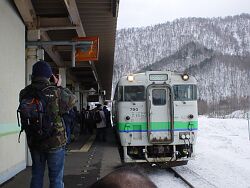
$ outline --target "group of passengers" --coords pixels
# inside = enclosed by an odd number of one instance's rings
[[[81,135],[85,135],[87,134],[92,135],[95,131],[97,134],[97,140],[106,142],[106,128],[111,127],[110,112],[107,107],[107,102],[105,102],[103,107],[101,104],[97,104],[95,108],[91,109],[90,110],[90,106],[87,106],[86,110],[85,108],[83,108],[80,113],[75,106],[73,109],[69,110],[67,113],[63,114],[63,118],[66,130],[67,138],[67,144],[70,144],[71,141],[74,141],[75,137]]]
[[[103,107],[101,104],[97,104],[95,108],[91,109],[90,110],[90,106],[87,106],[86,110],[83,108],[80,114],[80,120],[81,118],[80,127],[80,133],[84,133],[93,134],[95,129],[96,129],[97,135],[97,139],[101,141],[106,141],[106,128],[111,127],[110,112],[107,107],[107,102],[105,102]]]

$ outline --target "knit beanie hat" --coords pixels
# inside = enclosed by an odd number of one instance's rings
[[[51,66],[46,62],[41,60],[37,62],[33,65],[32,74],[32,76],[37,77],[41,77],[50,78],[52,75],[53,74],[52,71]]]

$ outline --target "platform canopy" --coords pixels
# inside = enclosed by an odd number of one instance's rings
[[[114,58],[115,40],[119,0],[13,0],[28,30],[38,29],[41,33],[41,41],[69,41],[77,37],[95,36],[99,37],[99,57],[98,61],[92,61],[78,62],[75,67],[72,67],[72,46],[62,46],[50,45],[42,46],[45,51],[45,60],[51,63],[52,66],[59,67],[68,67],[71,76],[87,90],[91,88],[100,89],[106,91],[106,98],[109,99],[111,95],[113,68]]]

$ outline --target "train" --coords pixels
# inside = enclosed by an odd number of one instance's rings
[[[171,71],[145,71],[147,72],[126,75],[120,78],[116,86],[113,99],[112,110],[112,118],[119,142],[119,149],[121,158],[124,163],[136,163],[145,162],[162,164],[166,164],[170,166],[186,165],[190,159],[194,159],[195,155],[195,146],[197,138],[198,123],[197,90],[197,80],[192,76],[186,73],[179,73]]]

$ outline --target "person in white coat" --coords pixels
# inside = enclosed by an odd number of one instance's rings
[[[105,143],[106,139],[106,128],[107,128],[105,115],[103,109],[102,111],[102,106],[103,105],[99,104],[97,105],[97,109],[95,113],[96,119],[100,119],[101,120],[97,120],[96,124],[97,132],[97,140],[100,141],[104,141]],[[100,117],[97,117],[98,116]]]

